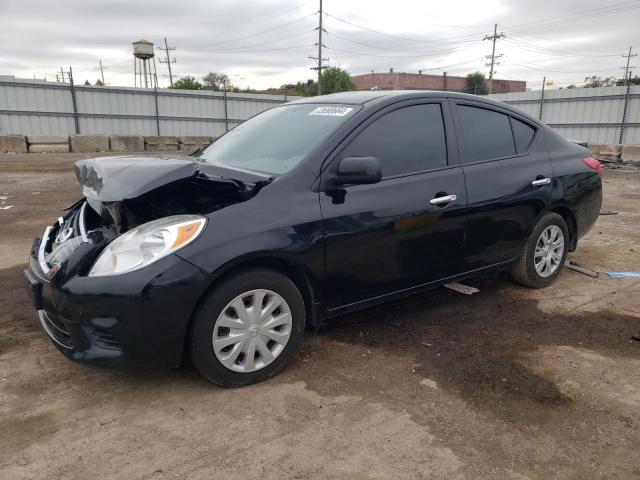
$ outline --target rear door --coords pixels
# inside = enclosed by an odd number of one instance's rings
[[[466,270],[473,270],[513,259],[519,254],[538,217],[551,202],[553,170],[549,158],[542,132],[536,125],[519,116],[499,107],[479,102],[452,100],[468,196],[465,256]]]
[[[323,175],[330,175],[344,157],[374,156],[381,161],[383,178],[379,183],[368,185],[352,185],[320,192],[320,201],[323,217],[325,248],[325,283],[323,289],[327,305],[332,309],[430,282],[459,272],[462,266],[466,196],[463,173],[458,163],[450,110],[447,101],[425,99],[395,105],[375,114],[348,137]],[[454,195],[456,200],[433,204],[431,200]]]

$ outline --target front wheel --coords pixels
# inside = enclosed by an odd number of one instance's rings
[[[290,361],[303,337],[305,321],[305,308],[303,298],[296,286],[288,277],[272,270],[248,270],[225,279],[205,300],[195,317],[191,333],[191,355],[193,363],[202,376],[214,384],[229,387],[244,386],[262,381],[276,374]]]
[[[534,228],[521,254],[511,268],[512,279],[523,285],[535,288],[542,288],[549,285],[557,278],[564,264],[568,250],[569,240],[568,228],[562,216],[555,213],[547,213],[540,220]]]

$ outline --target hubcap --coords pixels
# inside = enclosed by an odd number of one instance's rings
[[[290,309],[286,301],[279,295],[273,291],[262,289],[258,289],[243,293],[232,300],[221,312],[214,325],[212,340],[213,348],[217,359],[227,368],[234,371],[245,373],[260,370],[274,361],[283,351],[290,337],[292,326],[292,318]]]
[[[552,225],[543,230],[536,244],[534,255],[534,264],[537,274],[543,278],[547,278],[555,273],[559,267],[562,260],[564,249],[564,236],[561,229],[557,225]]]

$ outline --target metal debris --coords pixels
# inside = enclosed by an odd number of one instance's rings
[[[458,282],[451,282],[443,285],[445,287],[463,294],[470,295],[479,292],[479,289],[466,285],[462,284]]]
[[[618,278],[632,278],[639,277],[640,279],[640,272],[606,272],[607,277]]]
[[[593,278],[597,278],[599,275],[599,273],[582,266],[573,261],[566,261],[564,265],[565,267]]]

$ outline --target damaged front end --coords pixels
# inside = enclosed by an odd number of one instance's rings
[[[40,268],[45,276],[51,277],[63,268],[85,276],[104,247],[121,235],[141,225],[170,216],[189,215],[204,215],[251,198],[273,179],[258,174],[238,172],[239,179],[230,178],[228,169],[199,163],[185,158],[118,157],[76,161],[75,170],[76,176],[82,188],[85,198],[69,206],[55,224],[47,228],[41,241],[34,243]]]

